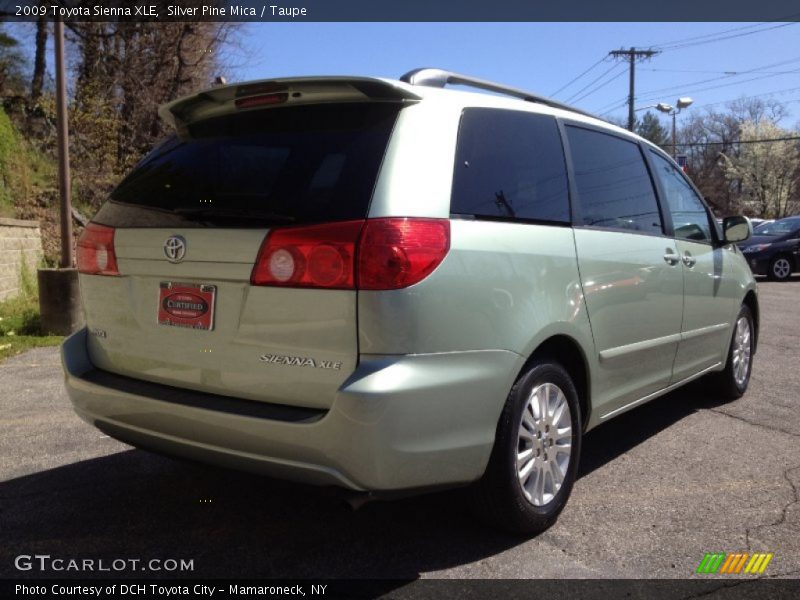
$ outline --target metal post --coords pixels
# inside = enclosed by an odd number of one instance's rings
[[[628,125],[627,129],[632,132],[634,131],[635,120],[634,109],[634,105],[635,97],[634,93],[635,87],[635,60],[637,55],[635,48],[632,47],[629,52],[630,63],[629,70],[629,89],[628,112]]]
[[[676,120],[677,110],[673,110],[672,113],[672,156],[675,161],[677,156],[676,151]]]
[[[58,166],[60,201],[61,251],[60,268],[69,268],[73,267],[73,252],[71,202],[71,190],[69,162],[69,145],[64,41],[64,28],[63,21],[59,20],[55,22],[55,59],[56,81],[56,102],[58,145]]]

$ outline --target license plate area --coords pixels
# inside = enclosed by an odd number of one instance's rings
[[[214,320],[216,286],[212,285],[175,282],[160,282],[159,289],[158,315],[157,320],[160,325],[183,327],[202,330],[213,330]]]

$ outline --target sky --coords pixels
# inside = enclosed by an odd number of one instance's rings
[[[662,53],[636,64],[636,109],[662,102],[674,104],[678,97],[690,96],[695,102],[686,112],[725,108],[725,102],[745,96],[771,97],[785,103],[791,114],[781,124],[786,127],[800,126],[800,24],[774,23],[255,23],[242,26],[239,49],[232,58],[237,65],[228,80],[246,80],[295,75],[363,75],[396,78],[415,67],[433,66],[480,77],[556,98],[599,115],[625,119],[627,114],[628,74],[626,65],[607,57],[609,51],[622,48],[663,48]],[[589,69],[587,73],[565,88],[563,86]]]
[[[563,101],[607,118],[627,119],[628,72],[625,62],[608,58],[608,51],[623,48],[661,49],[660,54],[636,64],[636,108],[644,108],[662,102],[674,105],[678,97],[690,96],[695,102],[678,119],[690,113],[724,109],[726,102],[743,97],[773,98],[785,104],[790,113],[780,124],[785,127],[800,128],[800,23],[362,23],[293,23],[252,23],[240,25],[237,48],[226,57],[235,65],[223,74],[229,82],[288,76],[313,75],[359,75],[395,78],[416,67],[438,67],[510,85]],[[20,38],[32,43],[33,24],[17,24]]]

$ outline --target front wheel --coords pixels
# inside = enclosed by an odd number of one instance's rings
[[[569,374],[558,362],[543,359],[534,363],[520,376],[509,394],[498,424],[494,448],[485,474],[475,490],[482,514],[503,528],[514,532],[533,533],[543,531],[555,521],[568,499],[576,476],[580,452],[582,424],[577,391]]]
[[[752,361],[755,345],[755,331],[752,313],[748,306],[742,305],[734,326],[726,363],[725,369],[716,375],[715,381],[719,394],[724,398],[733,400],[739,398],[746,392],[749,382],[752,369]]]
[[[768,273],[769,278],[775,281],[785,281],[791,276],[792,270],[792,264],[789,258],[782,256],[778,256],[771,261],[769,266]]]

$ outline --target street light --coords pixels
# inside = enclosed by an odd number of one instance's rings
[[[654,107],[661,112],[672,116],[672,155],[675,160],[677,158],[676,149],[676,116],[683,109],[688,107],[693,103],[693,99],[689,97],[682,97],[677,100],[676,107],[666,103],[659,103]]]

